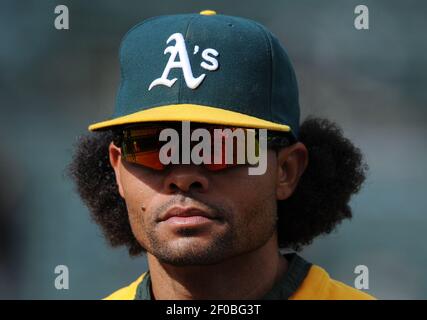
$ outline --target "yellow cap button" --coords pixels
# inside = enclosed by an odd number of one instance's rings
[[[216,11],[212,10],[204,10],[199,13],[202,15],[216,15]]]

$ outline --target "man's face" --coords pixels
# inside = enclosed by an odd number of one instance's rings
[[[209,171],[204,166],[188,165],[172,165],[162,172],[124,161],[119,157],[120,149],[111,144],[110,149],[110,157],[114,158],[119,190],[127,205],[131,227],[136,238],[143,247],[160,261],[174,265],[194,265],[213,264],[238,255],[258,249],[274,236],[276,231],[277,203],[276,191],[277,177],[277,161],[275,152],[269,149],[267,157],[267,172],[263,175],[248,175],[248,167],[242,165],[215,172]],[[199,215],[211,217],[174,218],[166,219],[168,214],[174,213]]]

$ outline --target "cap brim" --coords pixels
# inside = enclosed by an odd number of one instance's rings
[[[213,107],[191,104],[178,104],[155,107],[105,121],[100,122],[90,125],[88,129],[92,131],[107,129],[111,127],[129,124],[149,122],[170,121],[185,121],[243,127],[257,128],[278,131],[290,132],[292,130],[289,126],[261,119],[241,113]]]

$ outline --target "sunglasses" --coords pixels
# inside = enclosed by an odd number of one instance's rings
[[[114,142],[116,146],[120,146],[122,159],[127,162],[141,165],[156,170],[164,170],[168,166],[162,163],[160,154],[162,149],[168,141],[160,141],[160,133],[165,129],[175,129],[179,134],[180,139],[178,144],[172,146],[166,155],[171,156],[172,152],[177,151],[181,155],[182,143],[182,128],[181,123],[175,123],[163,124],[140,124],[123,128],[118,133],[118,139]],[[255,143],[255,156],[259,156],[260,148],[258,130],[249,128],[234,127],[217,125],[203,124],[193,124],[192,122],[190,132],[191,136],[195,130],[202,128],[206,130],[209,134],[210,140],[210,151],[207,156],[211,161],[203,161],[202,165],[209,171],[217,171],[240,165],[248,165],[246,141],[250,135]],[[268,131],[267,142],[267,146],[271,148],[287,146],[291,141],[290,136],[286,133],[273,134]],[[238,156],[238,152],[243,150],[238,145],[238,139],[233,138],[239,128],[244,136],[244,164]],[[201,141],[191,141],[190,146],[190,151],[191,149]],[[199,155],[203,158],[203,149],[201,149]],[[232,146],[227,147],[227,139]]]

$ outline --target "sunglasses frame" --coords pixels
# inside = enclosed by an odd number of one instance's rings
[[[181,122],[171,122],[166,124],[165,122],[152,122],[148,123],[141,123],[124,126],[114,129],[114,136],[113,143],[122,150],[122,160],[140,165],[150,169],[161,171],[165,170],[168,165],[164,165],[161,169],[148,166],[138,162],[133,162],[126,159],[126,148],[125,144],[129,130],[155,128],[159,133],[164,129],[170,128],[181,132],[182,124]],[[272,149],[277,153],[281,149],[289,146],[297,142],[298,142],[293,135],[288,132],[275,131],[267,130],[267,148]],[[237,128],[246,129],[257,129],[259,128],[239,127],[205,123],[195,123],[191,122],[191,132],[195,129],[201,128],[210,129],[239,129]],[[224,170],[230,167],[234,167],[240,164],[222,164],[225,166],[218,169],[210,169],[208,164],[201,164],[210,171],[219,171]],[[151,149],[154,151],[159,149],[163,143],[157,139],[158,145],[156,149]],[[257,130],[255,139],[258,139],[258,132]],[[149,149],[145,152],[151,151]]]

